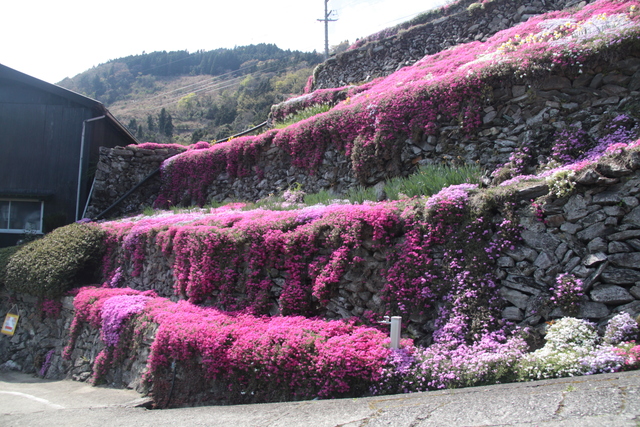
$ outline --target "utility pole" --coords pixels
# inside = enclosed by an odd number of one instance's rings
[[[331,22],[337,21],[337,19],[330,19],[330,17],[334,12],[333,10],[329,11],[328,8],[328,1],[330,0],[324,0],[325,4],[325,8],[324,19],[318,19],[318,21],[326,23],[325,24],[325,60],[327,60],[329,56],[328,32],[328,23]]]

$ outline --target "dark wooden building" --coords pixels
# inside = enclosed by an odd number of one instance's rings
[[[37,79],[0,64],[0,247],[12,245],[27,233],[42,233],[82,218],[98,158],[100,146],[111,147],[128,145],[137,142],[132,134],[110,114],[104,105],[97,101],[55,85]]]

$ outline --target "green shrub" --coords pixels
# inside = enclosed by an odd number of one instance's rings
[[[476,12],[478,12],[484,9],[484,4],[477,2],[478,3],[473,3],[468,6],[467,9],[467,10],[469,14],[473,14]]]
[[[43,238],[29,243],[23,246],[12,256],[7,265],[5,282],[8,289],[17,292],[30,294],[41,298],[52,299],[60,296],[88,274],[95,272],[104,248],[103,244],[105,233],[101,228],[88,224],[71,224],[71,225],[57,229]]]
[[[12,247],[0,248],[0,286],[4,286],[5,283],[6,269],[10,259],[22,246],[10,246]]]

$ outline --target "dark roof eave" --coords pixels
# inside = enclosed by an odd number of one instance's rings
[[[139,143],[135,136],[102,104],[100,104],[102,114],[105,115],[108,120],[115,126],[117,130],[121,131],[126,137],[130,139],[132,143],[137,145]]]
[[[8,67],[4,65],[0,64],[0,78],[4,78],[22,83],[27,85],[32,86],[53,94],[70,100],[71,101],[92,109],[96,112],[96,116],[103,115],[120,131],[135,144],[139,144],[134,135],[121,123],[115,118],[101,102],[77,93],[68,89],[49,83]]]

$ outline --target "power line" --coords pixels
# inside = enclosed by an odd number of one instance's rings
[[[180,88],[158,94],[146,100],[147,101],[173,93],[179,92],[185,89],[205,83],[205,84],[200,87],[189,91],[189,93],[202,93],[204,94],[222,90],[239,85],[244,78],[262,74],[278,68],[278,64],[252,73],[245,74],[229,79],[227,79],[210,82],[208,78],[192,84],[186,85]],[[145,108],[137,108],[136,110],[148,111],[149,110],[159,109],[176,103],[183,98],[183,94],[180,94],[165,101],[159,106],[152,106]],[[222,76],[234,73],[240,70],[233,71],[223,74]]]
[[[171,93],[181,91],[181,90],[189,87],[196,86],[201,83],[213,79],[219,78],[242,71],[253,66],[254,65],[246,65],[245,67],[241,67],[236,70],[231,71],[221,74],[214,76],[208,76],[202,80],[198,81],[198,82],[183,86],[172,90],[167,92],[163,92],[152,97],[146,100],[151,100]],[[250,75],[249,73],[244,75]],[[271,69],[270,67],[266,69]]]

